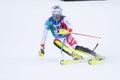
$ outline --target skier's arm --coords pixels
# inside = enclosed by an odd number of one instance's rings
[[[69,21],[65,16],[63,20],[61,23],[62,27],[64,28],[60,30],[59,33],[62,34],[70,34],[72,31],[71,25]]]
[[[49,19],[45,22],[44,26],[44,30],[42,36],[41,42],[40,46],[43,47],[45,46],[45,43],[49,29],[50,25],[49,27],[50,23],[49,25]]]
[[[45,46],[45,42],[47,37],[48,31],[47,27],[46,29],[45,27],[44,29],[41,41],[41,45],[39,46],[44,47]]]
[[[45,27],[43,33],[40,46],[41,46],[40,49],[40,54],[39,54],[42,58],[44,56],[45,50],[44,52],[45,47],[45,43],[47,36],[49,30]],[[46,25],[45,24],[45,26],[46,26]]]

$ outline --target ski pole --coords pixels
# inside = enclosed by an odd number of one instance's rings
[[[96,49],[99,44],[100,43],[97,43],[93,50],[94,51]]]
[[[65,37],[62,43],[61,52],[62,56],[65,56],[62,54],[65,41]]]
[[[95,38],[101,39],[101,37],[94,36],[85,34],[75,33],[71,33],[69,34],[73,34],[77,35],[90,37]]]

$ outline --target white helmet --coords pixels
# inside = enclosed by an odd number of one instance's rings
[[[56,17],[61,17],[62,13],[62,10],[60,6],[58,5],[56,5],[52,7],[52,13],[53,17],[58,18]]]

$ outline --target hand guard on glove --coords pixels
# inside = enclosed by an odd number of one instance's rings
[[[45,52],[44,49],[45,49],[44,46],[41,46],[39,55],[40,57],[44,57]]]
[[[72,31],[72,29],[67,29],[69,30],[64,29],[60,29],[62,30],[59,30],[59,34],[63,34],[66,35],[71,33]]]

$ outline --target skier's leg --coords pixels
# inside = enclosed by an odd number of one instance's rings
[[[66,37],[66,41],[74,50],[75,48],[75,47],[77,44],[77,42],[74,38],[74,36],[73,38],[71,34],[68,34]]]
[[[77,45],[75,48],[75,50],[77,50],[81,52],[82,51],[90,54],[94,56],[96,56],[96,53],[88,48],[86,48],[82,46]]]
[[[67,34],[66,40],[68,44],[76,50],[88,53],[94,56],[96,56],[96,53],[93,51],[87,48],[80,46],[77,45],[77,41],[73,38],[71,34],[69,34],[68,36]]]
[[[95,51],[88,49],[90,48],[86,48],[82,46],[80,46],[78,45],[76,39],[75,41],[74,36],[73,38],[71,34],[69,34],[68,36],[67,34],[66,40],[67,42],[75,51],[84,53],[86,55],[91,58],[98,58],[99,57],[100,60],[100,56],[98,56],[99,55],[95,53],[97,52],[93,52]]]
[[[96,52],[93,52],[95,51],[88,49],[90,48],[86,48],[82,46],[77,45],[75,48],[76,51],[83,53],[89,57],[93,59],[102,60],[106,58],[102,56],[100,54],[96,54]]]
[[[96,53],[88,48],[86,48],[82,46],[77,45],[75,48],[76,51],[84,53],[85,55],[89,55],[87,54],[92,55],[93,59],[94,58],[96,57]],[[90,57],[91,57],[91,56],[90,55]]]
[[[62,50],[66,53],[71,56],[75,59],[81,59],[83,57],[81,56],[76,53],[71,49],[67,46],[65,45],[64,45]],[[62,43],[60,40],[61,39],[55,39],[54,42],[55,46],[56,46],[60,49],[61,49],[63,44]]]

